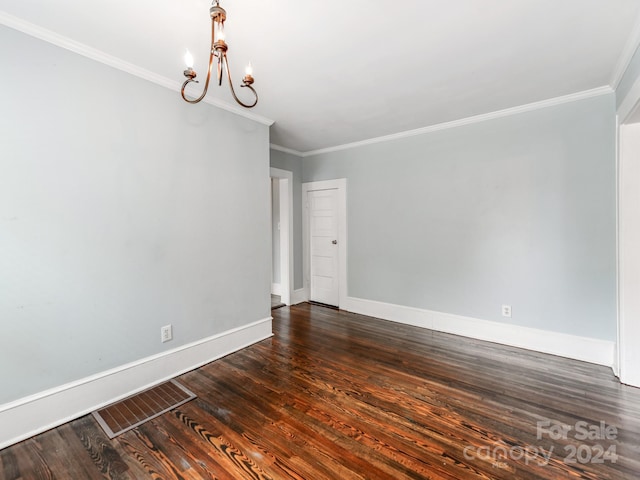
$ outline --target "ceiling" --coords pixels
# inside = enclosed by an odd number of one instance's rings
[[[227,13],[226,30],[230,62],[235,83],[240,84],[246,62],[252,61],[260,102],[251,112],[275,120],[271,130],[271,143],[299,152],[314,151],[448,122],[615,84],[636,45],[640,4],[638,0],[415,0],[388,3],[380,0],[336,0],[312,1],[290,0],[220,0]],[[183,55],[187,48],[195,55],[195,70],[204,76],[210,38],[209,0],[114,0],[103,2],[80,0],[0,0],[1,11],[175,81],[182,81]],[[210,96],[233,104],[228,87],[210,89]]]

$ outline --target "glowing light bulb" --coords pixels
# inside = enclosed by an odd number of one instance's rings
[[[246,66],[245,70],[245,74],[249,76],[253,76],[253,68],[251,63],[250,63]]]
[[[185,55],[184,56],[184,60],[187,67],[189,69],[193,68],[194,63],[194,59],[192,55],[187,48]]]

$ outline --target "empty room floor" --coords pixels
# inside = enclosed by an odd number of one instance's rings
[[[177,378],[199,397],[110,441],[90,415],[0,451],[0,478],[9,480],[45,478],[70,479],[324,479],[640,479],[640,390],[619,384],[609,368],[567,359],[436,332],[313,305],[305,304],[273,310],[275,336]]]

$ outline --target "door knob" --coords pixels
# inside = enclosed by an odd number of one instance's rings
[[[332,243],[332,244],[336,245],[337,244],[337,240],[333,240]]]

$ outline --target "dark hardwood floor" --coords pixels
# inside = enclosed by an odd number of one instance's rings
[[[281,302],[281,297],[278,295],[271,294],[271,310],[276,309],[285,306],[285,304]]]
[[[56,479],[324,479],[640,479],[640,390],[619,384],[608,368],[397,324],[317,306],[306,304],[273,310],[275,336],[180,377],[180,382],[197,394],[198,398],[110,441],[90,415],[0,451],[0,478],[9,480]]]

